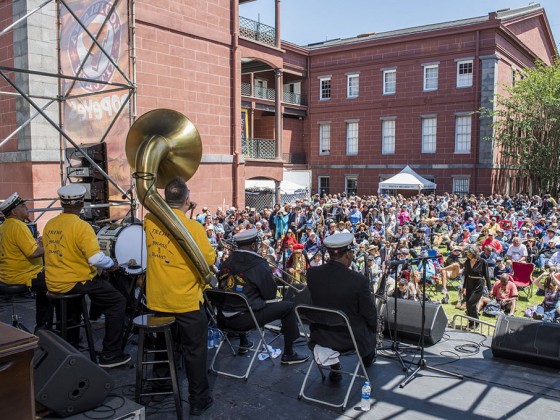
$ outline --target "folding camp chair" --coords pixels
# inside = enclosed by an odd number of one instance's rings
[[[243,331],[236,330],[223,326],[220,322],[221,316],[216,316],[217,326],[222,332],[222,338],[212,360],[209,370],[226,376],[247,380],[254,362],[261,348],[267,353],[271,362],[274,363],[273,359],[264,336],[264,329],[260,327],[250,306],[246,298],[243,294],[217,289],[207,289],[204,291],[205,301],[209,304],[212,314],[220,314],[224,308],[236,308],[236,311],[242,312],[250,314],[254,324],[251,329]],[[227,341],[235,358],[240,347],[237,345],[232,345],[227,336],[228,334],[237,335],[246,333],[255,329],[259,335],[259,340],[257,346],[251,349],[243,348],[254,353],[245,372],[241,375],[216,369],[214,366],[218,355],[225,341]]]
[[[528,299],[532,296],[532,280],[531,275],[534,268],[534,264],[530,263],[512,262],[513,274],[513,280],[516,285],[518,290],[524,293]]]
[[[338,370],[335,372],[351,376],[351,380],[342,403],[337,404],[311,397],[305,394],[305,388],[311,371],[315,365],[319,368],[323,382],[325,379],[325,375],[323,369],[330,369],[330,367],[319,364],[315,359],[310,363],[299,393],[298,399],[302,399],[315,402],[336,408],[341,408],[343,412],[345,410],[352,387],[357,377],[363,378],[371,384],[354,336],[348,317],[342,311],[308,305],[298,305],[295,309],[296,314],[300,326],[300,330],[305,331],[304,322],[317,326],[321,325],[327,327],[340,327],[347,328],[352,340],[353,349],[349,352],[345,352],[340,356],[356,355],[358,360],[353,372]],[[310,341],[310,334],[305,334],[308,341]],[[360,367],[363,375],[358,374]],[[315,343],[320,345],[322,343]]]

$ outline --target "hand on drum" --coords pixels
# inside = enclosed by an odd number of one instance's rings
[[[111,268],[106,269],[107,272],[113,272],[117,271],[120,267],[118,263],[118,262],[115,261],[113,266],[109,267]]]

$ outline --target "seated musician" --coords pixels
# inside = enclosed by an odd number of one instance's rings
[[[43,241],[45,264],[45,274],[47,287],[50,292],[87,294],[94,305],[100,308],[105,315],[105,334],[102,351],[99,361],[99,366],[109,368],[126,364],[130,359],[130,355],[123,353],[121,349],[126,302],[125,297],[107,281],[98,275],[98,268],[109,271],[118,270],[118,264],[101,252],[96,235],[91,225],[78,217],[84,205],[85,187],[75,184],[70,184],[59,189],[58,193],[63,212],[47,222],[44,231]]]
[[[36,329],[44,327],[48,319],[48,301],[46,297],[47,290],[43,268],[43,247],[41,243],[41,238],[35,239],[25,222],[28,218],[28,211],[24,200],[15,192],[6,199],[0,206],[0,210],[4,215],[6,219],[0,226],[0,282],[12,285],[23,284],[29,287],[36,295]]]
[[[293,364],[304,363],[310,357],[300,355],[293,350],[293,343],[300,336],[292,301],[265,302],[276,298],[277,286],[267,261],[256,253],[259,251],[258,237],[256,229],[250,229],[234,235],[234,239],[238,248],[231,255],[223,264],[221,269],[217,276],[219,281],[219,287],[225,290],[236,291],[245,295],[259,325],[263,326],[280,318],[282,322],[281,330],[284,336],[284,350],[281,359],[281,364]],[[254,323],[250,313],[240,311],[235,308],[226,308],[217,314],[219,325],[236,330],[250,330]],[[253,343],[241,341],[240,345],[251,348]]]
[[[349,269],[354,254],[352,246],[354,235],[350,233],[342,233],[325,238],[324,244],[330,254],[330,261],[324,265],[310,268],[307,274],[307,281],[313,305],[343,311],[349,319],[364,365],[368,367],[374,362],[376,355],[375,345],[376,343],[377,313],[373,297],[367,277]],[[341,352],[353,349],[351,338],[347,330],[342,331],[339,327],[330,328],[323,326],[311,325],[311,342]],[[333,365],[329,377],[333,382],[341,379],[340,373],[334,371],[341,369],[339,365]]]

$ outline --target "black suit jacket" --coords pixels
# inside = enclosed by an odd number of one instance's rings
[[[310,268],[307,273],[307,282],[313,305],[344,311],[349,319],[360,353],[362,357],[371,353],[375,348],[375,336],[377,324],[377,312],[367,278],[363,275],[349,269],[341,263],[334,261],[330,261],[324,265]],[[315,343],[342,352],[353,348],[350,334],[342,328],[328,328],[311,325],[311,338]]]

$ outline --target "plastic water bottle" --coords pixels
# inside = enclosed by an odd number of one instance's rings
[[[364,411],[369,411],[371,407],[371,387],[368,381],[366,381],[363,386],[362,389],[361,406],[361,410]]]
[[[214,348],[214,333],[212,327],[208,327],[208,343],[207,348],[210,349]]]
[[[221,336],[220,331],[218,328],[214,328],[213,331],[213,343],[215,348],[219,347],[221,339]]]

